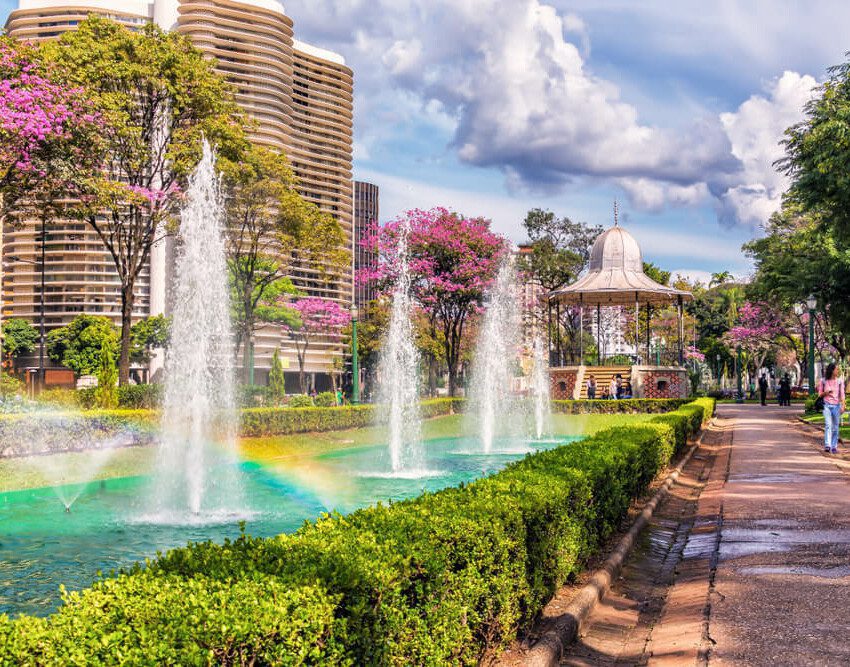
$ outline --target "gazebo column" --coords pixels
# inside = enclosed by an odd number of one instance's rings
[[[548,361],[551,367],[553,366],[552,343],[552,326],[551,324],[552,302],[550,297],[547,301],[547,345]]]
[[[579,360],[578,365],[583,365],[583,298],[583,294],[579,294],[579,299]]]
[[[601,303],[597,302],[597,307],[597,365],[601,367]]]
[[[651,303],[647,303],[647,326],[646,349],[646,360],[648,364],[651,360],[651,320],[652,310]]]
[[[677,302],[678,324],[679,331],[678,340],[678,349],[679,365],[684,366],[684,352],[683,348],[684,336],[683,305],[683,299],[682,295],[678,295]]]
[[[555,309],[555,343],[557,362],[558,367],[562,366],[561,349],[561,337],[560,326],[561,322],[560,311],[560,302],[556,300]]]
[[[640,312],[639,307],[639,294],[636,290],[635,295],[635,351],[636,363],[640,363],[639,346],[639,342],[640,338],[639,333],[639,316]]]

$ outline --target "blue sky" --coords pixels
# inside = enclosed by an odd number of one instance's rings
[[[538,207],[594,224],[611,224],[613,199],[619,199],[623,224],[636,236],[647,258],[668,269],[698,276],[725,269],[744,276],[750,269],[739,248],[778,205],[787,182],[770,164],[783,154],[778,144],[784,128],[802,118],[802,108],[829,65],[841,62],[850,43],[844,34],[850,21],[850,3],[763,1],[676,2],[597,0],[283,0],[298,38],[341,53],[355,72],[355,177],[380,185],[383,220],[408,208],[446,205],[465,214],[491,217],[495,229],[520,242],[523,238],[521,223],[527,209]],[[4,15],[15,5],[0,0]]]

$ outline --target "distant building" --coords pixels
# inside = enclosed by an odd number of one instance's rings
[[[371,226],[379,222],[379,186],[370,183],[359,181],[354,181],[354,220],[353,243],[353,257],[355,278],[354,299],[358,308],[362,311],[365,306],[377,296],[374,285],[366,283],[357,283],[356,276],[359,270],[367,268],[377,268],[378,262],[378,251],[363,246],[363,241]]]
[[[522,343],[524,348],[529,351],[533,349],[534,341],[538,337],[545,343],[547,339],[546,332],[546,309],[545,290],[537,280],[520,272],[519,277],[520,282],[518,296],[521,302],[522,314]],[[532,253],[532,246],[528,244],[520,244],[514,251],[515,259],[519,262]]]
[[[351,248],[353,215],[352,188],[353,74],[340,55],[294,39],[293,23],[278,0],[51,0],[19,0],[18,8],[9,15],[5,30],[13,38],[35,42],[54,39],[76,28],[90,13],[109,18],[136,30],[152,21],[162,28],[186,34],[204,54],[216,60],[216,70],[233,84],[237,101],[255,123],[250,136],[254,142],[286,154],[299,181],[300,195],[336,217],[344,231],[346,248]],[[64,325],[80,313],[104,314],[120,323],[120,286],[112,260],[93,230],[80,221],[52,220],[46,239],[45,318],[48,329]],[[22,226],[4,228],[3,317],[21,317],[37,322],[39,315],[40,234],[37,221],[25,221]],[[165,242],[152,250],[149,266],[138,279],[133,319],[167,311],[168,284],[173,255]],[[333,299],[348,307],[352,297],[352,277],[349,269],[328,282],[317,265],[296,266],[290,278],[307,294]],[[257,335],[254,358],[257,368],[268,370],[273,350],[280,346],[293,380],[297,357],[278,327],[269,327]],[[306,367],[309,372],[324,374],[331,370],[333,358],[342,354],[341,342],[329,339],[310,346]],[[261,371],[256,380],[261,383],[266,375]]]

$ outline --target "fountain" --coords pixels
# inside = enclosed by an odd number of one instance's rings
[[[534,406],[534,429],[535,437],[539,440],[550,432],[550,415],[551,411],[549,378],[548,355],[546,347],[541,338],[537,337],[534,341],[533,348],[533,364],[531,390]]]
[[[215,167],[215,154],[205,140],[202,158],[190,180],[181,217],[174,282],[171,342],[167,352],[165,370],[166,378],[161,437],[152,501],[157,522],[215,521],[230,517],[243,506],[235,454],[237,415],[234,405],[232,340],[220,186]]]
[[[474,358],[470,391],[471,414],[474,420],[472,426],[477,429],[485,453],[491,453],[496,436],[517,436],[524,421],[516,397],[512,391],[515,371],[519,367],[520,313],[517,291],[517,277],[512,257],[508,257],[502,263],[495,281],[488,291],[485,301],[485,311]]]
[[[396,474],[419,471],[422,466],[421,439],[421,418],[419,408],[419,355],[415,346],[413,326],[411,319],[413,308],[410,291],[411,281],[408,264],[407,238],[409,233],[409,226],[400,226],[397,253],[399,265],[397,277],[392,299],[392,306],[388,330],[381,353],[379,368],[379,402],[384,406],[388,428],[388,446],[392,472]]]

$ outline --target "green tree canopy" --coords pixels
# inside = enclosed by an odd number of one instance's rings
[[[114,356],[120,337],[108,317],[82,314],[74,318],[69,325],[50,331],[47,336],[47,353],[52,360],[65,366],[78,375],[96,374],[103,364],[102,356],[104,348]]]
[[[187,178],[200,159],[202,138],[208,139],[225,156],[235,160],[246,147],[242,116],[230,87],[188,37],[176,31],[166,32],[149,23],[142,30],[132,30],[112,20],[91,16],[57,40],[48,41],[40,46],[43,56],[63,74],[66,84],[88,89],[95,110],[103,120],[105,162],[101,179],[92,184],[88,210],[84,215],[113,258],[120,282],[122,311],[119,368],[119,381],[125,385],[129,376],[132,315],[138,278],[148,265],[151,247],[165,232],[165,223],[174,217]]]
[[[30,354],[34,352],[39,340],[39,330],[28,321],[21,318],[11,318],[3,322],[2,326],[3,352],[10,360],[21,355]]]
[[[150,362],[153,350],[166,347],[170,338],[170,318],[162,314],[143,318],[131,326],[131,360],[137,363],[146,364]]]

